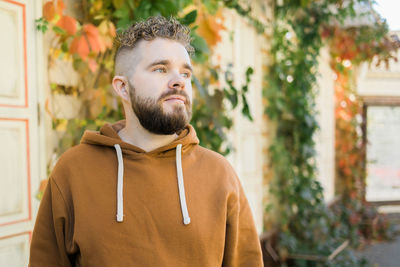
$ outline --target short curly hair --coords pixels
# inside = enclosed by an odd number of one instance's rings
[[[117,48],[115,56],[116,70],[117,73],[117,61],[120,55],[125,51],[132,50],[140,40],[152,41],[157,38],[163,38],[177,41],[184,46],[190,56],[194,55],[194,49],[190,44],[192,39],[190,35],[190,29],[172,17],[168,19],[162,16],[154,16],[134,24],[127,29],[117,34],[115,41]]]

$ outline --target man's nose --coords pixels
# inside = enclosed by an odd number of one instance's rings
[[[173,75],[170,80],[168,86],[172,89],[176,89],[183,90],[185,87],[185,81],[183,77],[179,74],[173,74]]]

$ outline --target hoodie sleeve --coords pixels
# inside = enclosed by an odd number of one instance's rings
[[[239,196],[232,199],[232,204],[228,205],[228,214],[226,231],[225,249],[222,267],[241,267],[247,266],[256,267],[263,266],[262,253],[259,238],[255,226],[250,207],[242,187],[239,182]]]
[[[30,254],[29,267],[68,267],[72,266],[66,251],[66,245],[67,243],[66,236],[69,232],[69,213],[67,207],[59,189],[54,180],[50,178],[41,201],[33,232],[30,250]]]

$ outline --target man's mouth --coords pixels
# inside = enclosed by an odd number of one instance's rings
[[[165,101],[176,101],[184,103],[186,102],[186,98],[182,96],[176,95],[171,95],[173,96],[169,96],[165,98]]]

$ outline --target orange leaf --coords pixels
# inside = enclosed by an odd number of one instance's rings
[[[47,2],[43,7],[43,14],[44,18],[48,21],[50,21],[54,18],[56,13],[55,12],[55,8],[53,3],[51,2]]]
[[[57,4],[57,14],[60,14],[61,16],[63,9],[64,11],[65,6],[63,1],[61,0],[56,0]]]
[[[53,20],[56,16],[57,15],[61,15],[65,7],[65,6],[62,0],[57,0],[53,1],[50,1],[44,4],[43,9],[43,15],[47,21],[49,21]]]
[[[223,24],[224,18],[222,14],[222,10],[220,10],[214,15],[207,14],[203,9],[198,9],[199,14],[198,15],[196,22],[199,27],[198,26],[198,31],[199,35],[203,37],[206,41],[208,45],[212,47],[213,46],[220,42],[222,38],[221,39],[220,31],[226,29]]]
[[[89,48],[89,46],[84,36],[76,36],[71,43],[70,50],[71,53],[75,53],[79,55],[83,60],[86,60],[90,51]]]
[[[94,52],[96,53],[103,52],[107,49],[103,41],[101,40],[98,29],[92,24],[87,24],[82,27],[82,35],[75,37],[72,42],[70,48],[70,52],[79,54],[83,60],[86,60],[90,52]]]
[[[69,16],[62,16],[59,20],[56,25],[61,28],[65,30],[69,35],[73,35],[76,33],[77,29],[77,21],[73,18]]]
[[[104,52],[106,49],[105,45],[101,42],[98,29],[92,24],[87,24],[83,26],[83,30],[84,34],[86,34],[89,44],[90,50],[96,52],[96,53],[100,52]]]

